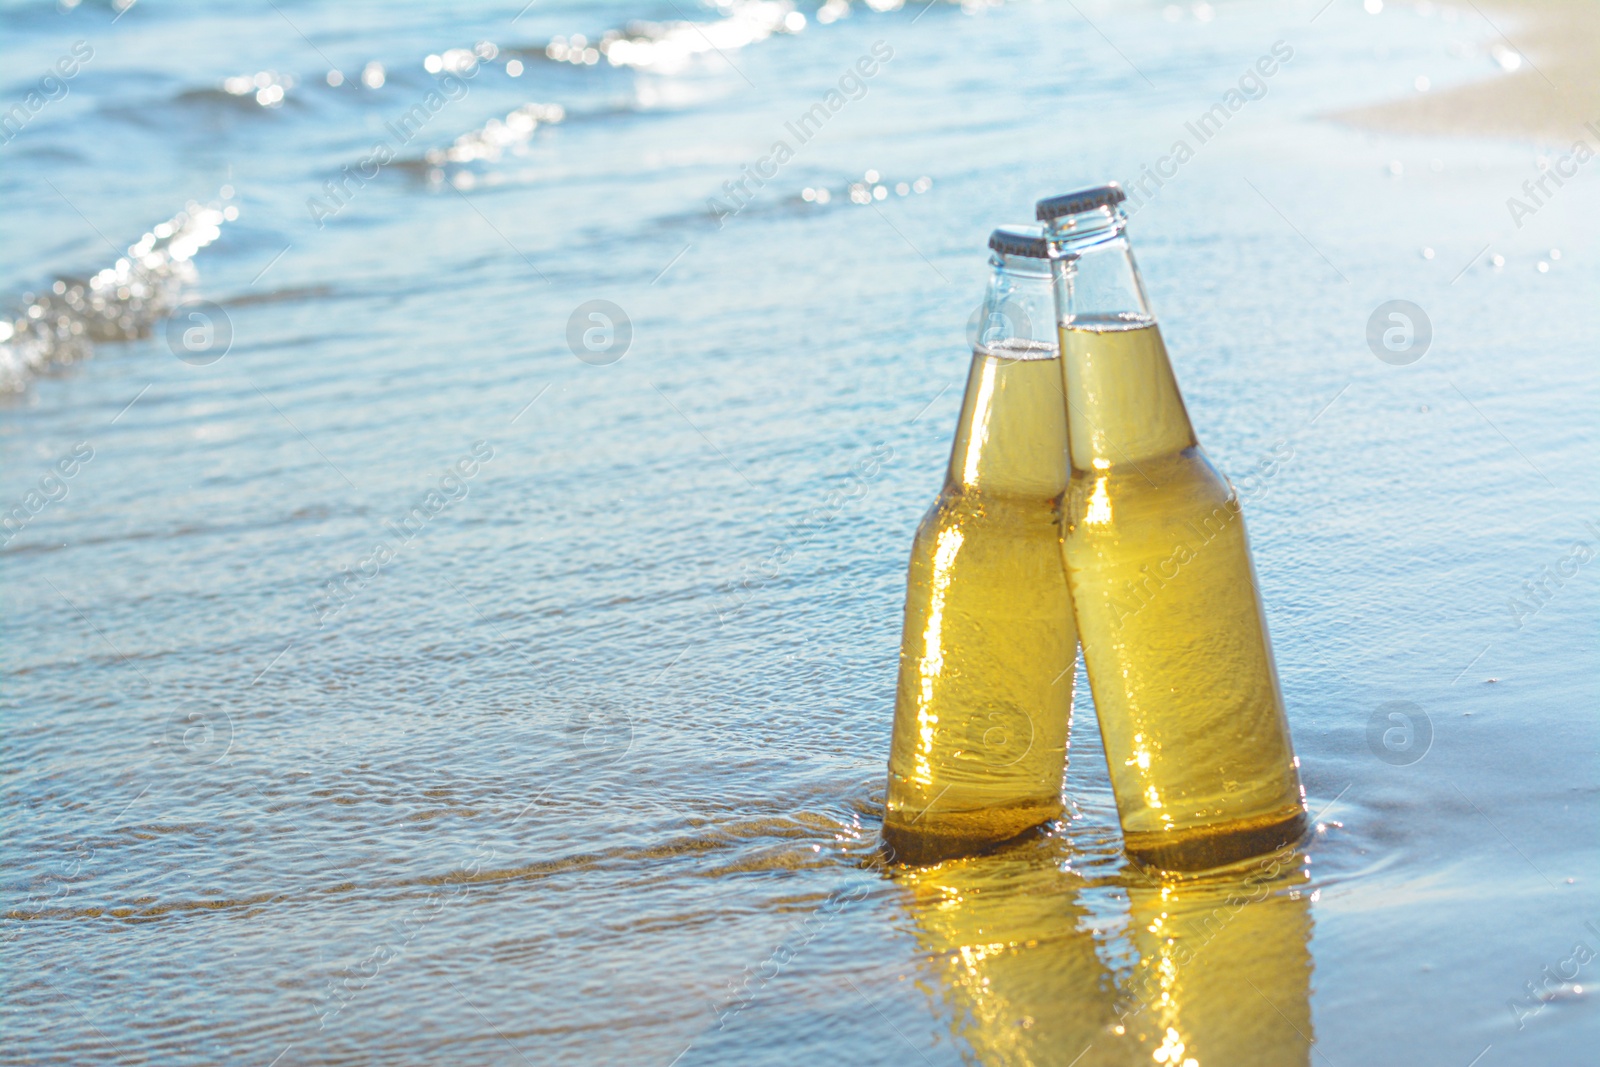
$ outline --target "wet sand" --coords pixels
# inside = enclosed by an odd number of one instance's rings
[[[1523,55],[1519,70],[1479,83],[1336,113],[1332,118],[1350,124],[1406,133],[1503,135],[1564,143],[1579,137],[1600,144],[1600,5],[1582,0],[1496,0],[1491,4],[1474,5],[1499,33],[1497,43]]]

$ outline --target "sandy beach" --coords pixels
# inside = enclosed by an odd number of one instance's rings
[[[1591,122],[1600,128],[1600,5],[1582,0],[1499,0],[1492,4],[1474,5],[1466,17],[1486,19],[1498,39],[1495,43],[1521,57],[1514,71],[1484,82],[1433,93],[1422,93],[1388,103],[1338,112],[1333,117],[1347,123],[1400,133],[1501,135],[1562,144],[1579,137],[1600,143],[1600,134],[1584,126]]]

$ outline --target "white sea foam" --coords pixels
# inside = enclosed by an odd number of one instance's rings
[[[580,38],[552,40],[545,51],[548,58],[593,65],[602,56],[610,65],[664,72],[679,71],[713,53],[722,54],[760,42],[779,32],[800,32],[806,21],[787,0],[739,0],[718,5],[722,18],[712,22],[633,23],[623,30],[609,32],[592,45]]]
[[[111,265],[86,278],[58,277],[43,294],[23,293],[21,310],[0,322],[0,391],[20,392],[39,371],[51,364],[73,362],[90,357],[95,342],[125,341],[144,337],[177,304],[183,289],[198,279],[193,256],[219,237],[222,225],[238,217],[238,208],[229,203],[200,204],[191,200],[175,217],[150,229]]]

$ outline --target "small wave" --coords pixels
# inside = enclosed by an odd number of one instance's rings
[[[805,187],[797,196],[801,202],[826,205],[836,201],[860,205],[868,205],[875,201],[883,201],[891,196],[902,197],[925,194],[933,188],[933,178],[924,175],[910,181],[885,179],[877,170],[867,170],[862,180],[848,182],[836,189],[828,186]]]
[[[609,30],[592,43],[582,34],[555,37],[543,47],[502,49],[493,42],[480,41],[472,48],[454,48],[426,56],[423,68],[431,74],[470,72],[483,63],[502,62],[511,76],[520,76],[524,59],[594,66],[603,59],[613,66],[664,73],[681,71],[712,52],[723,53],[762,41],[779,32],[798,33],[807,20],[788,0],[727,0],[717,6],[721,18],[711,22],[631,23],[623,29]],[[522,154],[540,125],[553,125],[566,119],[566,109],[559,104],[531,102],[458,137],[447,147],[428,150],[423,156],[399,160],[395,166],[423,175],[432,183],[447,181],[465,189],[478,184],[478,171],[508,155]]]
[[[303,286],[294,286],[262,292],[253,291],[218,301],[224,307],[245,307],[254,305],[327,299],[336,295],[338,291],[332,286],[324,284]],[[301,343],[311,340],[308,338],[297,339],[295,343]]]
[[[715,51],[719,54],[763,41],[779,32],[798,33],[806,26],[806,17],[787,0],[727,0],[717,5],[722,18],[708,23],[681,21],[666,23],[634,22],[619,30],[608,31],[592,44],[581,35],[553,38],[542,52],[547,60],[578,65],[596,65],[602,57],[611,65],[663,72],[681,71]]]
[[[440,53],[428,54],[423,63],[424,70],[430,74],[451,73],[473,75],[481,63],[490,63],[500,58],[500,48],[494,42],[483,40],[476,43],[471,49],[461,48],[448,49]],[[507,71],[513,76],[520,76],[521,67],[519,62],[518,67]],[[511,58],[505,61],[509,67]]]
[[[281,104],[288,90],[294,88],[295,82],[293,76],[272,71],[262,71],[252,75],[240,75],[225,79],[222,87],[225,92],[233,96],[253,98],[258,105],[268,107]]]
[[[777,216],[810,215],[819,209],[830,211],[837,206],[870,206],[880,202],[922,195],[933,190],[934,180],[925,175],[912,179],[887,178],[875,170],[867,170],[863,178],[834,183],[808,185],[787,193],[746,199],[748,190],[741,191],[729,181],[708,200],[706,207],[655,219],[653,225],[671,230],[709,226],[719,228],[724,220],[736,216],[742,219]],[[484,184],[496,184],[491,179]]]
[[[109,898],[80,903],[64,899],[71,889],[19,901],[0,911],[0,942],[21,932],[17,923],[108,920],[138,923],[212,914],[248,918],[267,909],[300,900],[356,897],[368,901],[380,898],[414,899],[447,887],[525,885],[575,873],[610,872],[619,877],[651,877],[654,862],[696,857],[715,864],[697,871],[699,877],[714,878],[757,872],[780,872],[804,868],[864,867],[876,850],[875,825],[861,823],[857,802],[832,798],[823,810],[771,810],[756,814],[728,811],[686,817],[678,810],[651,805],[648,813],[662,820],[655,840],[525,859],[508,865],[460,867],[391,878],[351,880],[334,870],[314,883],[244,893],[162,900],[147,896]],[[192,825],[164,824],[127,832],[123,844],[160,835],[193,833]],[[828,792],[818,788],[809,799],[822,799]],[[470,820],[478,811],[460,813]]]
[[[58,276],[45,294],[23,293],[20,312],[0,322],[0,391],[19,392],[46,366],[88,359],[96,342],[126,341],[149,336],[152,327],[175,307],[183,289],[198,280],[192,257],[219,237],[222,225],[237,218],[239,209],[232,205],[190,203],[173,218],[150,229],[113,264],[86,278]]]
[[[471,185],[470,176],[463,170],[475,164],[493,163],[508,153],[519,154],[530,141],[539,126],[561,123],[567,115],[562,105],[532,102],[516,108],[504,117],[491,119],[483,126],[458,136],[448,148],[428,150],[422,157],[395,161],[395,167],[423,172],[429,181],[436,182],[462,175],[457,185]]]

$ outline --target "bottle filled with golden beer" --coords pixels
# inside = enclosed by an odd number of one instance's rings
[[[1305,805],[1238,496],[1198,444],[1128,242],[1120,187],[1109,185],[1038,202],[1037,217],[1048,226],[1069,421],[1070,483],[1063,510],[1062,547],[1089,680],[1129,855],[1156,867],[1180,871],[1220,866],[1294,842],[1305,832]]]
[[[1066,424],[1051,278],[1041,226],[997,229],[990,239],[992,274],[974,343],[969,376],[943,490],[918,527],[911,554],[883,830],[889,858],[904,863],[929,864],[1005,841],[1061,815],[1077,641],[1059,545],[1060,499],[1067,485]]]

